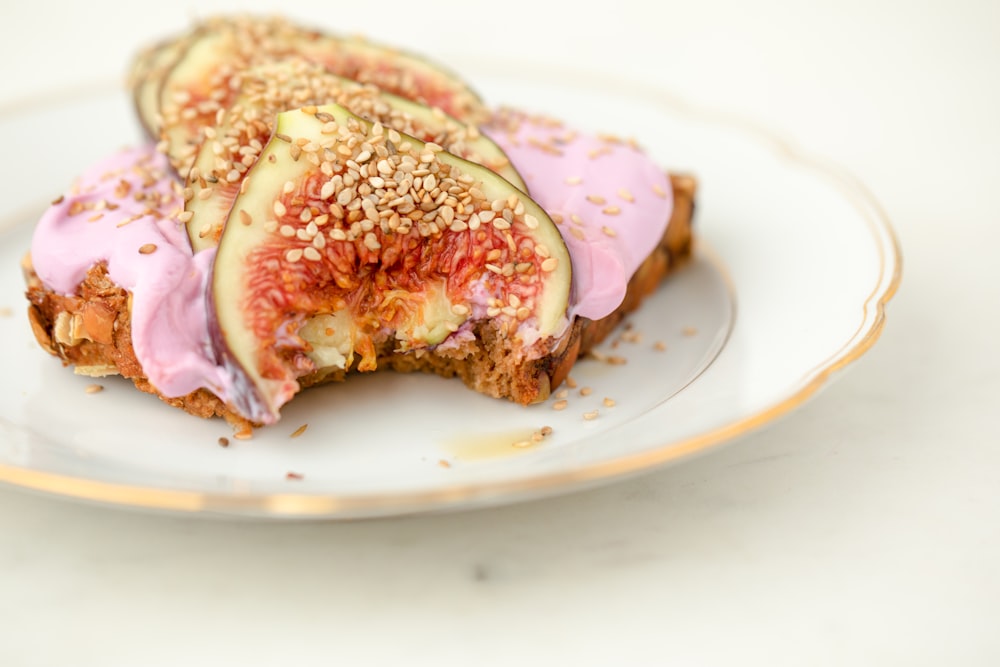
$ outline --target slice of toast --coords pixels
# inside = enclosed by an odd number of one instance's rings
[[[505,339],[488,320],[477,324],[475,339],[455,345],[403,354],[392,352],[390,340],[378,354],[378,368],[405,372],[420,371],[461,378],[466,385],[478,392],[528,405],[543,400],[564,381],[577,360],[599,343],[671,273],[689,258],[693,241],[692,228],[696,183],[690,176],[670,175],[675,205],[662,239],[630,279],[624,301],[612,313],[598,321],[577,317],[549,354],[527,361],[517,358]],[[27,256],[22,264],[27,285],[28,315],[35,336],[42,348],[72,366],[78,374],[96,376],[118,374],[132,381],[138,389],[158,396],[165,402],[200,417],[221,416],[238,428],[250,427],[250,422],[205,388],[179,397],[164,397],[147,379],[132,347],[130,294],[110,280],[104,263],[93,266],[73,296],[59,295],[42,285]],[[299,379],[303,387],[343,379],[350,371],[318,372]]]

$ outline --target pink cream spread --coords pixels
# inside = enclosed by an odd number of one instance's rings
[[[215,249],[193,256],[184,226],[175,218],[183,209],[181,194],[165,157],[150,145],[122,151],[90,167],[69,193],[52,205],[39,221],[33,237],[31,255],[35,271],[47,288],[65,295],[73,295],[91,267],[105,260],[109,277],[132,294],[132,343],[138,360],[151,383],[167,397],[179,397],[204,386],[226,401],[231,381],[214,359],[209,336],[205,301],[208,277]]]
[[[73,295],[91,267],[104,260],[110,278],[132,294],[132,341],[136,356],[151,383],[166,397],[178,397],[203,387],[230,403],[235,391],[231,377],[216,360],[210,340],[206,299],[214,248],[193,255],[183,224],[176,219],[183,209],[182,195],[165,158],[150,145],[125,150],[92,166],[63,198],[54,203],[41,219],[34,233],[31,252],[35,271],[47,288],[65,295]],[[550,120],[504,112],[491,127],[483,128],[506,152],[527,183],[531,195],[555,220],[571,253],[574,281],[570,314],[595,319],[606,316],[623,301],[628,279],[661,239],[672,210],[671,188],[665,173],[632,144],[615,138],[584,136]]]
[[[624,299],[629,279],[661,240],[672,212],[672,190],[667,175],[632,142],[609,136],[591,136],[579,133],[554,120],[505,111],[498,114],[495,122],[482,130],[503,149],[526,183],[530,195],[556,222],[569,250],[573,266],[573,292],[571,314],[599,320],[611,313]]]

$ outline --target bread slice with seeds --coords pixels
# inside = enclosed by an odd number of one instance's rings
[[[453,346],[395,354],[389,341],[378,350],[378,368],[404,372],[430,372],[446,377],[457,377],[477,392],[526,404],[544,400],[566,379],[575,362],[604,339],[655,290],[662,280],[689,259],[693,245],[692,222],[697,182],[690,176],[670,175],[674,204],[665,234],[629,280],[624,300],[613,312],[597,321],[577,316],[550,353],[528,363],[512,358],[512,348],[488,320],[475,324],[475,338]],[[237,428],[247,429],[252,423],[205,388],[177,397],[164,397],[147,378],[132,346],[131,294],[110,279],[104,262],[91,267],[74,295],[63,295],[45,287],[34,271],[29,255],[22,266],[27,285],[28,316],[39,346],[79,374],[96,377],[117,374],[132,381],[139,390],[158,396],[165,402],[200,417],[223,417]],[[299,379],[304,387],[342,379],[357,369],[352,367],[345,371],[319,372]]]

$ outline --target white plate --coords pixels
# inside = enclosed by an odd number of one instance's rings
[[[216,442],[231,433],[224,422],[200,420],[163,404],[116,378],[102,380],[103,393],[85,393],[91,379],[75,376],[36,346],[25,317],[20,262],[38,214],[88,164],[139,137],[127,98],[109,88],[66,100],[26,104],[0,112],[0,131],[8,158],[6,201],[0,215],[0,304],[12,312],[0,320],[4,343],[0,352],[0,481],[79,499],[147,508],[229,515],[352,518],[496,504],[579,489],[671,463],[744,434],[801,404],[839,369],[869,348],[881,329],[885,306],[899,282],[900,258],[894,234],[872,198],[849,178],[740,121],[688,108],[660,92],[565,72],[534,71],[527,77],[470,62],[465,71],[489,100],[563,116],[579,127],[635,136],[664,167],[692,172],[701,182],[696,220],[700,243],[694,263],[665,284],[630,322],[643,339],[601,349],[628,359],[624,366],[584,360],[572,372],[579,385],[594,389],[588,397],[571,390],[568,409],[556,412],[549,403],[526,408],[476,395],[457,382],[429,376],[378,374],[308,391],[284,408],[282,423],[223,449]],[[511,446],[545,425],[553,434],[531,449]],[[294,439],[289,436],[304,423],[308,430]],[[599,417],[585,421],[583,413],[597,409]]]

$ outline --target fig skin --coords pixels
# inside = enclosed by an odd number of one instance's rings
[[[210,301],[217,357],[242,387],[234,408],[250,420],[268,424],[278,420],[280,407],[300,389],[299,379],[325,371],[317,365],[319,346],[338,345],[343,351],[343,369],[374,370],[388,342],[399,352],[433,350],[436,342],[417,332],[439,331],[441,313],[445,313],[444,326],[465,340],[486,322],[511,359],[526,365],[551,353],[568,328],[567,310],[571,280],[569,254],[553,221],[531,200],[498,175],[428,144],[368,122],[335,105],[279,113],[273,136],[246,177],[244,192],[235,199],[214,260]],[[328,332],[329,339],[302,339],[305,324],[313,317],[348,311],[350,324]],[[403,197],[383,184],[400,180]],[[424,198],[413,200],[418,187]]]

